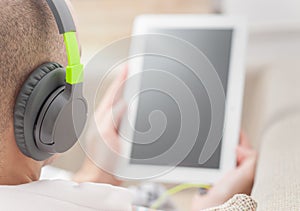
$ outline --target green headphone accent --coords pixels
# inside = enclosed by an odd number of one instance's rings
[[[14,128],[16,143],[23,154],[36,160],[44,160],[56,153],[61,153],[66,151],[72,147],[77,141],[84,129],[87,118],[87,103],[82,94],[83,86],[83,66],[80,62],[80,52],[76,36],[76,28],[71,14],[65,1],[61,0],[46,0],[55,18],[60,34],[63,34],[68,60],[68,65],[65,70],[60,64],[53,62],[49,62],[42,65],[33,71],[23,85],[16,100],[14,111]]]
[[[68,65],[66,68],[66,82],[70,84],[75,84],[83,82],[83,66],[80,62],[80,55],[78,49],[78,45],[75,32],[67,32],[63,34],[66,47],[66,50],[68,58]]]
[[[75,84],[83,82],[83,66],[80,62],[80,53],[78,44],[76,36],[76,28],[71,14],[67,5],[65,1],[57,0],[46,0],[56,20],[60,34],[63,34],[66,48],[66,52],[68,57],[68,65],[66,68],[66,82],[70,84]]]

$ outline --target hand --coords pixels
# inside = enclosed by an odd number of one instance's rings
[[[100,105],[95,112],[95,117],[96,125],[88,130],[87,134],[89,153],[92,154],[93,161],[87,156],[81,168],[74,176],[73,180],[77,182],[91,182],[106,183],[114,185],[120,185],[121,181],[118,180],[110,173],[113,169],[111,169],[115,164],[115,160],[112,154],[119,154],[120,148],[118,129],[120,123],[123,115],[126,110],[126,106],[123,100],[121,99],[124,83],[127,77],[127,68],[118,76],[109,88],[104,97]],[[104,171],[107,170],[103,165],[109,166],[110,172]],[[104,167],[104,169],[99,168]]]
[[[257,156],[257,152],[252,149],[244,133],[241,133],[240,139],[240,143],[236,150],[237,156],[237,167],[229,172],[218,182],[210,189],[206,195],[196,195],[193,201],[192,210],[199,211],[199,210],[220,205],[227,201],[236,194],[242,193],[245,194],[250,195],[252,190],[252,186],[253,186],[256,167]]]

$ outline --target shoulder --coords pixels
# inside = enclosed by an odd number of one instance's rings
[[[74,182],[61,180],[43,180],[23,185],[15,186],[0,186],[0,196],[2,199],[6,198],[6,203],[5,207],[10,208],[23,208],[32,210],[31,206],[32,206],[31,202],[34,202],[35,211],[43,208],[38,206],[39,204],[43,206],[47,205],[47,206],[51,205],[51,208],[60,208],[57,210],[64,210],[68,205],[70,209],[82,209],[86,208],[90,210],[119,210],[126,211],[132,210],[131,207],[132,197],[130,192],[126,189],[105,184],[87,183],[83,183],[79,184]],[[22,207],[16,207],[17,205]]]

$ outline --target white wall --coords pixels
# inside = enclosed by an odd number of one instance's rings
[[[252,30],[270,30],[274,31],[283,29],[288,30],[297,28],[297,30],[300,30],[300,0],[221,0],[221,5],[222,11],[226,14],[240,14],[245,15],[248,17]]]
[[[230,15],[240,15],[244,16],[248,19],[249,29],[249,39],[247,59],[248,66],[257,66],[266,67],[274,65],[281,61],[283,63],[296,61],[300,59],[300,0],[214,0],[220,11],[225,14]]]

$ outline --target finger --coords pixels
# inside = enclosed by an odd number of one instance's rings
[[[237,153],[237,160],[238,166],[244,162],[244,161],[250,157],[251,157],[256,154],[256,151],[252,149],[247,148],[239,146],[236,151]]]
[[[126,105],[125,101],[121,100],[113,107],[112,112],[112,120],[111,122],[112,126],[116,129],[114,130],[118,130],[122,119],[127,109],[127,105]]]
[[[252,147],[245,132],[242,130],[240,133],[240,139],[239,146],[241,146],[247,148],[252,148]]]
[[[240,166],[245,157],[244,156],[243,152],[240,151],[242,151],[241,148],[237,147],[236,151],[237,159],[237,166]]]
[[[120,97],[122,94],[125,80],[127,79],[128,69],[126,66],[116,78],[110,86],[107,91],[102,101],[101,106],[108,108],[112,107],[120,98]]]

